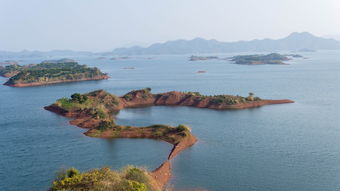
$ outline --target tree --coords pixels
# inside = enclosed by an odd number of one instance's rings
[[[245,99],[249,101],[254,101],[254,93],[250,92],[248,97]]]
[[[75,93],[71,95],[72,100],[76,101],[79,100],[81,95],[79,93]]]
[[[75,94],[71,95],[72,101],[77,102],[82,104],[83,103],[87,101],[88,97],[86,95],[82,95],[78,93],[73,93]]]

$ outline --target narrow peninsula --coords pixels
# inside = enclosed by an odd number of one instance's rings
[[[121,110],[125,108],[131,108],[151,106],[188,106],[200,108],[216,109],[220,110],[225,109],[242,109],[256,107],[272,104],[294,103],[290,100],[273,100],[263,99],[256,97],[251,92],[247,97],[227,95],[204,96],[197,92],[178,92],[174,91],[156,94],[152,94],[150,88],[144,88],[144,89],[132,91],[120,97],[111,94],[103,90],[99,90],[84,94],[75,93],[69,98],[62,98],[58,100],[53,104],[45,107],[45,109],[66,117],[73,118],[70,123],[79,127],[88,129],[84,134],[91,137],[108,138],[143,138],[163,140],[173,145],[172,149],[168,156],[167,160],[161,164],[158,168],[151,172],[146,173],[156,183],[154,184],[155,190],[163,189],[171,177],[171,161],[178,153],[195,144],[197,140],[195,136],[191,134],[191,129],[185,125],[179,125],[175,127],[164,125],[153,125],[145,127],[139,127],[120,125],[115,123],[115,115]]]
[[[39,64],[34,64],[21,66],[16,64],[0,68],[0,75],[4,77],[8,77],[9,79],[4,85],[15,87],[19,87],[36,86],[52,84],[59,83],[71,82],[91,80],[96,80],[109,79],[108,75],[102,72],[96,67],[92,68],[79,64],[75,61],[70,59],[62,59],[58,60],[43,61]]]

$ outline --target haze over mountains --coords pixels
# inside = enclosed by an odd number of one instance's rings
[[[323,50],[340,49],[340,42],[333,39],[318,37],[306,32],[300,33],[295,32],[284,38],[275,40],[271,39],[255,40],[249,41],[227,42],[222,42],[215,40],[207,40],[200,38],[196,38],[192,40],[182,40],[168,41],[164,43],[155,43],[150,46],[145,48],[136,46],[129,48],[120,48],[116,49],[111,53],[121,55],[132,55],[155,54],[186,54],[209,53],[218,53],[237,52],[260,51],[282,51],[286,50],[291,51],[295,51],[303,49],[319,50]]]
[[[60,50],[54,50],[45,52],[41,51],[24,51],[18,52],[0,51],[0,57],[13,57],[17,56],[22,57],[51,56],[67,56],[102,55],[146,55],[178,54],[193,54],[216,53],[245,52],[259,52],[264,51],[268,52],[283,51],[298,51],[303,49],[314,50],[327,50],[340,49],[340,41],[335,40],[330,38],[318,37],[306,32],[299,33],[295,32],[284,38],[275,40],[270,39],[230,42],[223,42],[215,40],[206,40],[202,38],[197,38],[190,40],[180,40],[168,41],[164,43],[156,43],[146,47],[135,46],[130,48],[118,48],[110,52],[102,52],[96,53],[84,51]]]

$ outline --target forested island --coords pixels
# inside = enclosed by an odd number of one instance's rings
[[[196,137],[192,135],[191,130],[187,125],[179,125],[175,127],[166,125],[153,125],[145,127],[139,127],[120,125],[115,122],[114,117],[121,109],[128,108],[163,105],[170,106],[188,106],[200,108],[217,109],[240,109],[256,107],[269,104],[294,103],[290,100],[269,100],[256,97],[251,92],[247,97],[227,95],[204,96],[197,92],[178,92],[174,91],[156,94],[152,94],[150,88],[144,88],[144,89],[132,91],[120,97],[111,94],[103,90],[99,90],[84,94],[75,93],[69,98],[62,98],[58,100],[53,104],[45,107],[45,109],[66,117],[73,118],[70,123],[79,127],[88,129],[84,134],[91,137],[108,138],[142,138],[157,139],[165,141],[173,145],[173,148],[168,156],[167,160],[158,168],[151,172],[146,171],[136,168],[134,168],[139,175],[147,178],[142,181],[126,178],[126,173],[118,174],[119,181],[110,184],[118,186],[126,186],[126,188],[134,185],[140,187],[140,191],[146,191],[148,186],[152,186],[152,190],[162,190],[171,177],[171,160],[180,152],[193,145],[197,141]],[[75,178],[65,173],[53,183],[51,190],[58,190],[62,189],[69,190],[83,190],[85,185],[94,186],[94,184],[83,182],[83,176],[91,175],[92,171],[81,174],[77,171],[75,175],[81,177]],[[95,169],[96,174],[100,173],[104,170],[108,175],[116,173],[108,169]],[[101,175],[102,181],[97,181],[99,187],[103,183],[111,178]],[[74,179],[76,183],[70,181]]]
[[[108,75],[102,72],[96,67],[92,68],[85,65],[81,65],[77,62],[73,60],[69,59],[62,59],[58,60],[43,61],[39,64],[23,65],[24,66],[15,64],[4,67],[0,67],[0,74],[1,76],[10,78],[4,85],[16,87],[37,86],[58,83],[70,82],[90,80],[96,80],[109,79]]]
[[[249,65],[261,65],[265,64],[282,65],[286,65],[287,63],[283,62],[291,59],[288,57],[293,57],[297,58],[298,57],[302,57],[299,55],[283,55],[276,53],[270,53],[272,54],[263,55],[259,54],[255,55],[245,55],[235,56],[230,59],[232,61],[236,64]]]
[[[265,64],[280,65],[286,65],[288,64],[284,62],[290,60],[293,58],[302,58],[304,57],[298,54],[284,54],[272,53],[270,54],[264,55],[264,54],[244,55],[233,56],[233,57],[220,58],[216,56],[191,56],[188,61],[197,61],[218,60],[229,60],[236,64],[247,65],[261,65]]]

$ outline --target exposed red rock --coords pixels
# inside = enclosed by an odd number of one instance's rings
[[[94,119],[90,117],[84,117],[82,118],[75,118],[75,119],[70,121],[70,124],[73,125],[83,128],[89,128],[98,127],[100,124],[101,120]]]
[[[189,136],[181,141],[180,143],[174,145],[168,157],[168,160],[166,161],[159,167],[152,172],[152,176],[158,183],[161,187],[162,188],[164,188],[171,178],[172,174],[171,173],[171,165],[170,160],[176,157],[177,154],[182,151],[186,149],[196,143],[197,141],[196,137],[192,136]]]
[[[171,162],[168,160],[163,163],[156,169],[153,171],[152,171],[151,175],[156,181],[159,187],[160,188],[164,188],[164,187],[169,181],[172,175],[171,170]]]
[[[197,142],[197,138],[194,136],[189,136],[187,137],[181,141],[179,143],[175,144],[168,157],[168,160],[170,160],[176,157],[178,153],[179,153],[184,150],[193,145]]]

